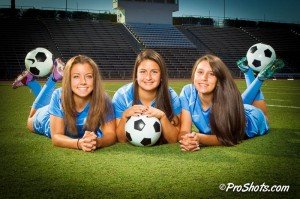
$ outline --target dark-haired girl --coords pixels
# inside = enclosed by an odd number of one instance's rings
[[[199,150],[201,145],[218,145],[233,146],[248,138],[266,134],[269,129],[266,113],[266,104],[262,94],[260,88],[264,80],[272,76],[276,71],[284,66],[283,62],[278,59],[268,65],[254,79],[253,71],[244,63],[245,59],[238,62],[238,67],[244,71],[247,82],[247,88],[242,97],[229,70],[219,57],[212,55],[205,55],[196,61],[192,71],[192,78],[193,84],[185,85],[181,91],[180,98],[182,107],[181,122],[181,134],[185,134],[181,137],[180,144],[181,150],[186,151],[194,151]],[[198,128],[199,133],[192,132],[192,123]]]
[[[158,143],[177,143],[179,136],[181,107],[179,98],[174,90],[168,86],[168,81],[167,70],[163,58],[155,50],[148,49],[143,51],[137,56],[133,72],[133,82],[123,86],[116,92],[112,100],[116,118],[116,123],[117,127],[116,131],[119,142],[126,142],[127,140],[125,132],[125,124],[129,116],[146,115],[158,118],[160,120],[162,127],[162,135]]]

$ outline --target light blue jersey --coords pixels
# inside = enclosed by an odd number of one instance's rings
[[[118,89],[113,98],[112,101],[115,113],[116,118],[121,118],[124,111],[129,108],[133,105],[134,95],[133,83],[128,83],[130,84],[127,84]],[[175,115],[179,115],[181,112],[181,106],[179,98],[175,91],[171,88],[169,88],[169,91],[171,99],[171,104],[173,111]],[[155,99],[151,104],[152,107],[155,107]]]
[[[62,118],[64,117],[64,112],[62,108],[61,97],[62,92],[61,88],[54,90],[50,102],[50,104],[38,109],[37,110],[34,117],[33,126],[36,133],[47,136],[47,137],[51,138],[50,125],[50,115],[53,115],[57,117]],[[76,125],[78,133],[79,138],[83,137],[85,130],[83,127],[87,118],[90,106],[90,103],[87,103],[86,107],[79,113],[77,113]],[[110,121],[115,118],[113,114],[106,116],[106,122]],[[102,137],[102,132],[99,128],[96,133],[97,137]],[[74,137],[72,133],[66,131],[66,135],[70,137]]]
[[[194,125],[198,128],[199,132],[206,134],[211,134],[211,129],[209,120],[211,108],[205,111],[202,110],[201,102],[198,95],[198,91],[196,89],[193,84],[189,84],[184,86],[180,94],[180,98],[181,104],[183,109],[188,110],[191,115]],[[248,104],[244,104],[244,110],[246,119],[246,123],[245,132],[248,138],[251,138],[257,136],[266,134],[269,130],[269,126],[265,116],[260,109]]]

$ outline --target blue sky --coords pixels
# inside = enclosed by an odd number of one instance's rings
[[[225,17],[245,19],[258,19],[262,20],[286,22],[300,23],[300,0],[225,0]],[[205,16],[224,17],[224,0],[179,0],[179,11],[174,13],[173,16],[192,15]],[[77,5],[79,9],[102,10],[112,11],[112,0],[67,0],[69,8],[77,9]],[[66,4],[66,0],[16,0],[16,7],[25,6],[33,6],[37,8],[48,7],[65,8]],[[10,0],[0,0],[0,6],[2,7],[10,5]]]

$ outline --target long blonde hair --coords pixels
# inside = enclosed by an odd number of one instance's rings
[[[68,131],[73,134],[78,135],[76,126],[76,122],[77,112],[75,108],[75,103],[71,86],[71,70],[74,65],[79,63],[82,64],[88,63],[92,67],[93,73],[93,90],[90,95],[90,107],[86,121],[84,126],[84,130],[95,131],[100,127],[100,125],[105,123],[106,115],[113,112],[110,103],[109,97],[106,94],[102,85],[102,80],[99,69],[96,63],[90,58],[86,56],[82,55],[78,55],[73,57],[67,62],[64,70],[64,74],[62,82],[62,105],[64,112],[64,121]]]

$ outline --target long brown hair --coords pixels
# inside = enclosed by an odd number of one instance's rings
[[[238,144],[244,138],[245,134],[245,121],[244,108],[240,92],[239,91],[229,70],[222,60],[218,57],[213,55],[208,54],[199,58],[195,63],[192,72],[192,81],[194,81],[195,72],[199,63],[203,61],[207,61],[211,67],[213,72],[217,79],[217,83],[215,88],[213,92],[213,100],[211,110],[210,119],[211,133],[217,136],[218,139],[223,145],[230,146]]]
[[[71,87],[71,70],[74,65],[79,63],[82,64],[88,63],[92,67],[93,73],[93,91],[91,92],[89,112],[84,126],[85,130],[96,131],[100,126],[100,125],[105,123],[105,119],[107,114],[112,113],[112,110],[110,105],[110,101],[104,90],[102,85],[102,81],[99,69],[96,63],[90,58],[86,56],[82,55],[78,55],[73,57],[67,62],[64,70],[64,74],[62,82],[62,106],[65,114],[64,117],[65,124],[68,131],[74,134],[78,134],[76,126],[76,118],[77,112],[75,108],[75,102],[73,97],[73,93]]]
[[[139,86],[137,80],[137,72],[138,68],[142,61],[147,60],[151,60],[157,63],[160,68],[161,74],[161,81],[157,89],[156,99],[156,103],[155,107],[165,112],[166,115],[170,121],[172,121],[174,117],[176,115],[174,115],[171,103],[168,82],[168,75],[167,70],[164,59],[163,59],[161,55],[155,51],[151,49],[146,49],[138,54],[137,58],[136,58],[133,72],[134,92],[134,96],[133,105],[139,103],[139,95],[138,90]],[[178,124],[179,120],[177,117],[176,121],[173,121],[176,125]]]

